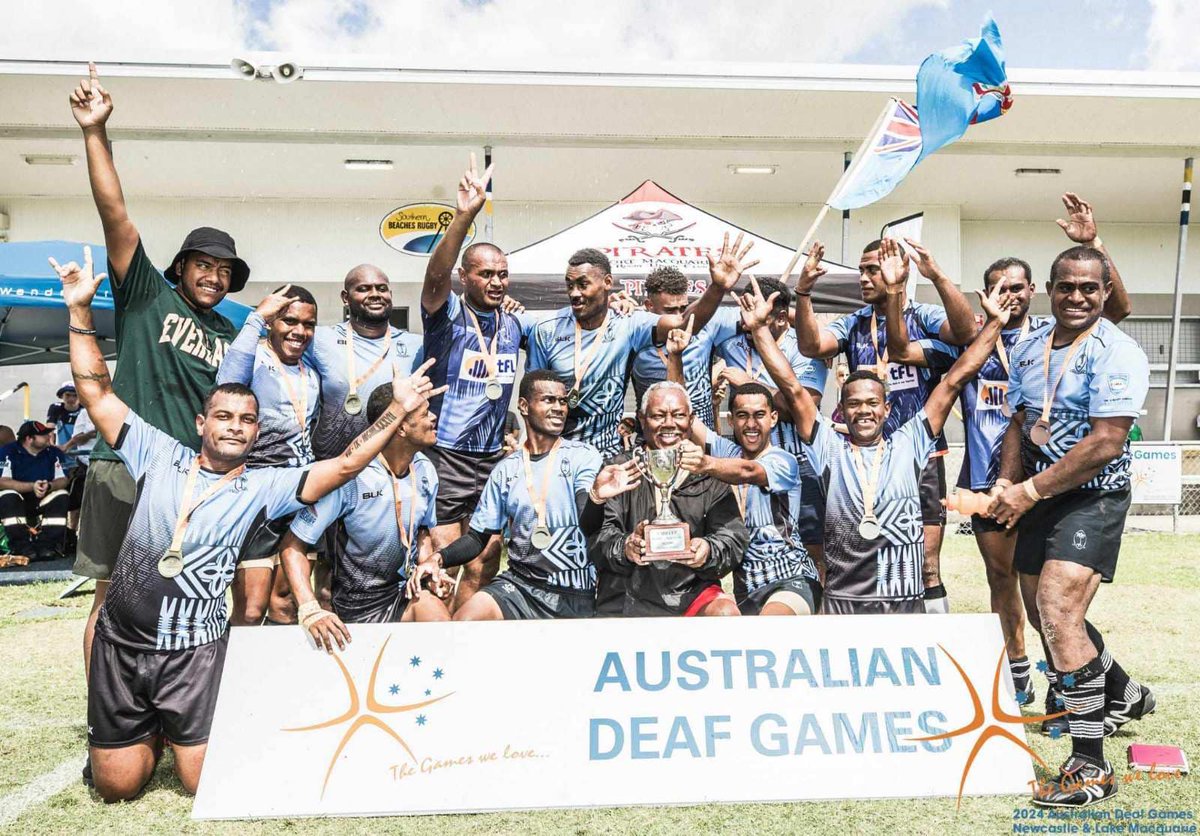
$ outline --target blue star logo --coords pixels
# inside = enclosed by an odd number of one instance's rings
[[[1052,726],[1049,731],[1049,735],[1052,739],[1056,739],[1060,738],[1062,734],[1062,729],[1058,726]]]
[[[389,688],[389,692],[391,695],[395,695],[399,693],[400,687],[396,684],[392,684]]]
[[[427,723],[426,716],[423,714],[416,716],[416,722],[418,726],[423,726]]]
[[[1069,688],[1074,686],[1076,682],[1075,676],[1072,674],[1067,674],[1063,676],[1062,681],[1064,686]]]
[[[440,668],[436,668],[433,672],[433,679],[441,679],[444,674],[443,670]]]
[[[1024,705],[1029,702],[1029,694],[1024,691],[1020,691],[1016,693],[1016,702],[1021,705]]]
[[[413,656],[410,660],[410,665],[413,667],[418,667],[421,663],[421,659],[417,656]]]
[[[1044,660],[1038,661],[1036,666],[1039,671],[1044,673],[1048,671],[1049,667],[1048,663]]]
[[[424,693],[425,696],[431,696],[431,690],[427,689],[426,690]]]
[[[1059,709],[1065,708],[1065,702],[1061,696],[1056,696],[1054,700],[1055,707]]]

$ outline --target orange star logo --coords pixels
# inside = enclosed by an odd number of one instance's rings
[[[985,725],[986,720],[981,700],[976,689],[959,663],[940,643],[939,648],[950,660],[962,678],[971,699],[973,710],[973,717],[967,724],[955,730],[931,736],[908,738],[914,742],[944,740],[964,735],[983,727],[983,731],[976,741],[965,764],[960,782],[956,810],[961,807],[961,800],[966,781],[973,763],[986,742],[994,737],[1000,737],[1011,741],[1033,757],[1043,768],[1047,768],[1045,762],[1029,746],[998,723],[1011,723],[1030,724],[1060,717],[1069,712],[1065,711],[1047,715],[1029,716],[1008,714],[999,703],[1001,671],[1006,660],[1005,649],[1001,649],[993,681],[991,705],[992,723]]]
[[[382,645],[372,667],[365,693],[361,699],[355,682],[340,656],[332,655],[344,678],[349,696],[349,707],[337,717],[314,725],[282,729],[288,732],[314,731],[335,726],[349,721],[353,721],[342,737],[329,762],[321,792],[323,797],[338,758],[355,733],[361,728],[371,726],[381,729],[397,742],[416,765],[417,759],[404,739],[380,718],[369,712],[380,714],[393,714],[413,711],[438,702],[452,696],[453,692],[419,702],[402,705],[386,705],[375,699],[376,683],[380,665],[390,639],[390,635]],[[361,710],[365,700],[366,711]]]

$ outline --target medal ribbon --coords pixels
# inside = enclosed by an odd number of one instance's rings
[[[1094,324],[1074,339],[1069,348],[1060,370],[1051,387],[1050,382],[1050,360],[1053,347],[1054,330],[1047,334],[1043,360],[1044,365],[1045,383],[1041,420],[1048,424],[1050,420],[1050,411],[1056,391],[1074,355],[1082,344],[1092,333],[1097,327],[1099,319]]]
[[[389,340],[383,353],[372,364],[362,376],[355,378],[354,330],[348,320],[346,324],[347,364],[347,380],[349,387],[347,398],[357,396],[357,387],[368,379],[378,369],[385,359],[391,356],[393,343]]]
[[[502,313],[499,309],[496,313],[497,319],[496,328],[492,338],[490,347],[487,346],[478,318],[468,304],[464,301],[462,306],[469,317],[474,330],[478,338],[479,350],[483,356],[488,375],[488,381],[498,381],[498,365],[497,342],[502,323]]]
[[[996,350],[1004,371],[1006,375],[1010,373],[1010,367],[1008,355],[1002,337],[997,340]],[[1029,318],[1027,314],[1021,328],[1021,329],[1014,346],[1025,339],[1029,330]]]
[[[576,318],[574,325],[575,330],[574,353],[575,380],[572,389],[578,393],[582,393],[582,382],[585,374],[601,344],[606,333],[609,320],[609,314],[606,310],[605,317],[597,331],[596,337],[587,352],[586,356],[581,356],[582,338],[583,329]]]
[[[280,376],[292,407],[298,424],[304,437],[308,435],[306,418],[307,414],[308,396],[307,386],[309,378],[307,368],[302,359],[298,361],[300,383],[297,391],[293,387],[290,379],[291,375],[287,374],[284,363],[267,340],[263,340],[263,345],[275,362],[274,368]]]
[[[412,497],[409,508],[407,529],[402,520],[402,504],[400,483],[401,479],[390,470],[382,454],[378,454],[376,458],[380,465],[389,476],[392,483],[396,523],[400,539],[405,549],[404,566],[408,566],[415,534],[415,509],[417,502],[417,486],[415,470],[410,462],[409,479]]]
[[[886,442],[881,441],[876,447],[876,452],[871,465],[869,479],[860,447],[850,444],[854,461],[855,469],[862,489],[864,512],[864,518],[875,518],[874,509],[880,469],[886,448]]]
[[[888,353],[886,342],[882,354],[879,349],[877,316],[874,308],[872,308],[871,321],[871,334],[876,358],[875,369],[877,375],[886,383],[887,379]]]
[[[199,506],[216,493],[228,483],[242,474],[246,466],[241,465],[225,474],[215,483],[208,488],[193,502],[191,498],[200,468],[199,457],[193,460],[189,470],[184,493],[184,500],[181,504],[179,513],[173,534],[169,551],[181,554],[184,536],[192,515]]]
[[[746,520],[747,496],[750,485],[731,485],[737,502],[742,520]],[[758,459],[770,449],[772,445],[768,443],[767,447],[752,459],[753,461]]]
[[[752,339],[748,336],[743,336],[746,349],[745,371],[754,381],[758,381],[763,369],[762,367],[756,369],[753,363],[753,359],[755,352]],[[782,350],[783,342],[787,335],[786,331],[775,340]]]
[[[546,504],[548,496],[550,480],[553,473],[553,467],[561,442],[560,438],[555,441],[545,460],[545,468],[540,488],[535,492],[531,458],[527,444],[522,446],[522,458],[527,489],[537,517],[537,527],[546,527]]]

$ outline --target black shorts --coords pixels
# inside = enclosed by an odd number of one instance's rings
[[[536,584],[519,578],[511,573],[506,572],[501,574],[481,590],[495,599],[505,620],[552,619],[563,618],[591,618],[595,612],[595,591],[573,590]]]
[[[344,600],[339,602],[336,576],[333,583],[333,607],[335,613],[344,624],[367,623],[399,623],[409,603],[402,587],[394,594],[365,605],[359,604],[350,607]],[[341,597],[345,598],[344,591]]]
[[[982,533],[1003,532],[1006,530],[1005,526],[992,518],[975,514],[970,517],[970,521],[972,532],[977,535]]]
[[[1077,490],[1040,501],[1018,521],[1014,563],[1015,569],[1024,574],[1039,575],[1046,560],[1061,560],[1087,566],[1100,574],[1103,582],[1111,582],[1114,576],[1126,518],[1131,502],[1131,491],[1127,488],[1115,491]]]
[[[945,455],[936,455],[931,457],[922,471],[919,480],[919,496],[923,525],[946,525],[946,510],[942,502],[946,495]]]
[[[742,615],[749,616],[759,615],[771,597],[780,592],[797,594],[807,603],[809,614],[815,614],[819,611],[820,599],[820,591],[818,585],[803,577],[793,577],[765,584],[750,592],[738,600],[737,604]]]
[[[805,545],[824,545],[824,523],[826,504],[822,483],[806,456],[799,456],[799,469],[801,482],[800,489],[800,505],[797,528],[801,543]]]
[[[436,502],[436,517],[439,525],[456,522],[471,516],[479,502],[485,484],[493,469],[507,454],[502,451],[494,453],[468,453],[433,447],[423,451],[434,464],[438,477],[438,490]]]
[[[176,744],[188,746],[206,742],[209,735],[227,647],[228,631],[218,640],[194,648],[175,651],[141,651],[110,642],[97,630],[93,643],[89,674],[87,716],[89,745],[101,748],[125,747],[159,734]]]
[[[838,598],[825,595],[822,602],[822,615],[878,615],[901,614],[924,614],[926,611],[923,599],[896,600],[892,601],[886,600]]]

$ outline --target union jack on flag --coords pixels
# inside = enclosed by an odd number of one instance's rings
[[[916,109],[902,100],[894,99],[892,112],[883,126],[882,131],[871,150],[877,154],[908,152],[920,150],[922,143],[919,121]]]

